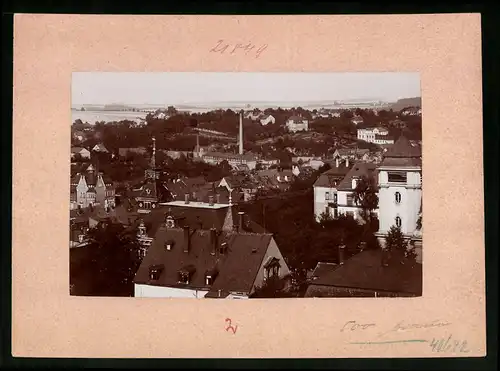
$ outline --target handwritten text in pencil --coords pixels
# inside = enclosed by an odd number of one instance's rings
[[[252,43],[235,43],[227,42],[222,39],[217,41],[217,42],[209,51],[213,53],[226,54],[232,55],[237,54],[253,55],[255,58],[259,58],[264,51],[268,48],[268,44],[263,44],[258,46]]]

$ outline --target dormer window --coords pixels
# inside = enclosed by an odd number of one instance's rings
[[[166,220],[166,227],[169,228],[174,228],[175,226],[175,222],[172,216],[168,216]]]
[[[169,251],[172,250],[172,249],[174,245],[174,241],[172,240],[167,240],[164,244],[164,246],[165,250]]]
[[[227,242],[223,242],[220,246],[219,249],[219,253],[222,255],[226,253],[227,247]]]
[[[154,265],[156,266],[151,266],[149,269],[149,274],[150,280],[155,281],[159,280],[159,279],[164,268],[163,265]]]
[[[190,265],[185,267],[178,272],[179,282],[179,283],[188,284],[190,283],[192,277],[196,270],[196,268],[192,265]]]
[[[213,284],[213,280],[212,276],[208,275],[206,276],[205,285],[207,286],[211,286]]]

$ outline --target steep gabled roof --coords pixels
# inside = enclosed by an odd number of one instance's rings
[[[315,187],[335,187],[339,182],[349,171],[351,167],[347,167],[345,162],[339,163],[338,168],[335,163],[334,163],[330,169],[322,173],[318,178],[314,184]]]
[[[376,164],[363,162],[358,162],[353,166],[339,184],[337,188],[338,190],[347,191],[352,190],[352,179],[356,177],[360,178],[363,176],[372,177],[376,177]]]

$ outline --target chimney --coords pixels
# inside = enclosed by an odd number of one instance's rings
[[[217,235],[216,230],[215,228],[211,228],[210,233],[211,255],[215,255],[217,248]]]
[[[339,158],[337,157],[335,161],[336,168],[339,168]]]
[[[242,119],[243,115],[241,110],[240,112],[239,119],[239,154],[242,155],[243,153],[243,124]]]
[[[242,231],[243,231],[244,227],[244,215],[245,213],[241,211],[239,213],[238,211],[239,219],[238,218],[239,226],[239,230]]]
[[[216,203],[219,204],[220,204],[220,194],[217,193],[216,196]]]
[[[185,194],[185,204],[189,204],[189,194]]]
[[[339,265],[343,265],[344,263],[344,258],[345,246],[346,245],[342,244],[338,246],[339,260]]]
[[[184,251],[185,253],[189,253],[190,247],[190,230],[189,226],[185,226],[183,227],[184,233]]]
[[[347,156],[346,161],[346,166],[348,169],[349,165],[349,159]]]
[[[214,205],[214,198],[213,196],[209,196],[209,205],[212,206]]]

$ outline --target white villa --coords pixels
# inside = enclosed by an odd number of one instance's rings
[[[388,130],[382,127],[375,127],[373,128],[363,128],[357,129],[357,139],[372,143],[384,145],[382,144],[393,144],[394,140],[389,134]]]

